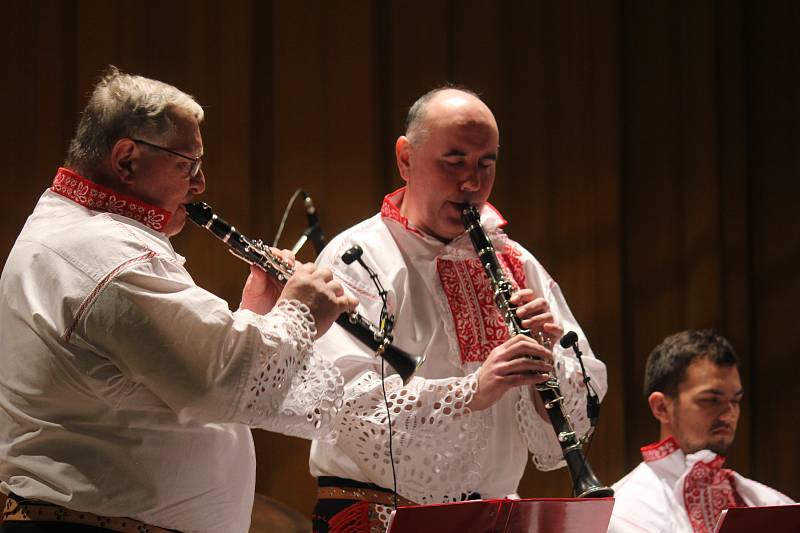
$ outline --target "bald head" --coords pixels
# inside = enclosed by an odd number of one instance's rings
[[[395,151],[400,176],[407,184],[400,209],[401,213],[421,231],[446,243],[465,231],[460,216],[464,202],[479,206],[486,201],[492,190],[499,147],[499,135],[495,119],[488,107],[473,93],[461,89],[441,88],[427,93],[414,104],[409,112],[407,133],[396,140]]]
[[[425,141],[432,124],[443,119],[468,122],[473,121],[480,121],[491,125],[497,130],[496,121],[491,111],[475,92],[463,88],[441,87],[432,90],[420,97],[410,108],[406,118],[406,130],[405,135],[412,144],[416,146]]]

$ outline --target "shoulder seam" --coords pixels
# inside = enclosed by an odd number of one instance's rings
[[[127,260],[120,264],[108,273],[95,287],[89,295],[83,300],[76,313],[72,323],[65,331],[62,337],[65,342],[69,343],[72,335],[78,323],[88,308],[96,299],[102,290],[123,270],[133,264],[146,261],[157,255],[155,251],[150,250],[139,256]]]

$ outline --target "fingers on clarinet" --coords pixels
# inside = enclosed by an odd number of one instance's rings
[[[544,323],[543,326],[543,330],[548,334],[559,339],[564,335],[564,330],[560,325],[553,323]]]
[[[294,271],[300,273],[309,274],[315,271],[315,267],[313,263],[308,263],[296,262],[295,265]]]
[[[553,371],[553,366],[547,362],[539,359],[521,358],[505,363],[502,369],[502,373],[509,375],[528,375],[532,373],[538,373],[543,372],[548,373]]]
[[[549,379],[547,375],[543,374],[532,374],[517,374],[508,376],[504,383],[510,387],[516,387],[543,383]]]
[[[278,252],[279,257],[287,263],[293,266],[295,263],[295,257],[294,253],[290,250],[287,249],[283,249]]]
[[[523,326],[524,327],[530,329],[542,329],[548,324],[552,324],[554,321],[553,315],[548,312],[525,318],[521,321]]]
[[[520,305],[531,301],[535,299],[535,293],[530,289],[521,289],[513,293],[510,299],[510,303],[516,305]]]
[[[516,315],[519,317],[529,317],[533,315],[542,316],[540,315],[549,314],[549,306],[544,298],[537,298],[518,307]]]

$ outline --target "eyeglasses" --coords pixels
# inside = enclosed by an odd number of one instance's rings
[[[202,157],[191,157],[158,145],[139,139],[131,139],[136,143],[145,145],[180,157],[188,160],[192,162],[189,173],[190,178],[195,178],[200,170],[202,163]]]

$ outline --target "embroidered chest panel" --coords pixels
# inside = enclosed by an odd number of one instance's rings
[[[494,300],[494,292],[489,279],[479,259],[476,257],[467,259],[452,259],[438,258],[436,267],[451,313],[459,346],[462,363],[484,361],[490,352],[509,338],[508,327]],[[505,252],[496,254],[515,290],[526,287],[524,270],[519,250],[508,246]]]

